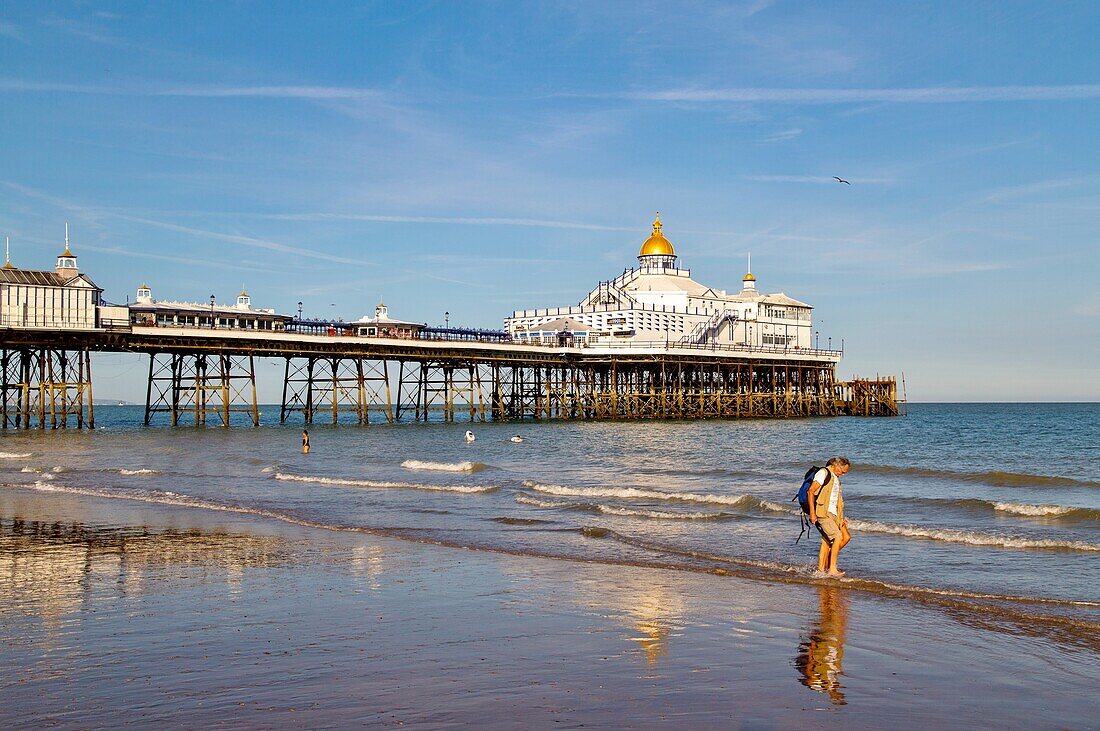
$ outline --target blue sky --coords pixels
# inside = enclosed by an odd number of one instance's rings
[[[307,315],[359,318],[383,295],[394,317],[432,322],[497,328],[514,308],[576,304],[593,284],[631,266],[657,209],[684,265],[703,283],[736,291],[750,251],[759,286],[813,303],[822,341],[846,342],[841,376],[904,372],[912,400],[1099,400],[1100,364],[1100,123],[1100,7],[1094,3],[794,3],[760,2],[210,3],[9,2],[0,7],[0,235],[10,235],[15,265],[50,269],[68,220],[81,268],[119,302],[146,279],[160,298],[231,300],[243,283],[257,304],[292,313],[301,299]],[[97,396],[141,400],[144,375],[129,356],[107,356],[97,365]]]

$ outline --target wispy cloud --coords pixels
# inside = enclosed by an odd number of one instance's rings
[[[690,102],[782,103],[791,104],[832,104],[877,102],[920,103],[995,102],[1034,101],[1061,101],[1095,99],[1100,98],[1100,84],[1078,84],[1074,85],[888,88],[844,88],[840,89],[818,88],[765,88],[753,87],[718,89],[689,88],[627,92],[621,97],[645,101]]]
[[[123,256],[127,258],[139,258],[163,261],[202,267],[212,267],[221,270],[228,269],[253,272],[281,273],[280,270],[262,267],[255,264],[240,265],[229,264],[221,260],[191,258],[137,251],[117,246],[104,247],[82,243],[79,248],[105,254]]]
[[[637,227],[621,227],[579,222],[518,218],[476,217],[418,216],[371,214],[319,213],[291,213],[289,214],[236,214],[275,220],[300,221],[355,221],[403,223],[446,224],[500,226],[534,227],[606,231],[637,231]]]
[[[785,141],[798,137],[803,133],[803,129],[799,128],[789,128],[791,129],[782,130],[762,138],[762,141],[767,143]]]
[[[837,185],[838,181],[832,176],[798,175],[749,175],[742,177],[746,180],[758,182],[795,183],[829,184]],[[888,184],[895,181],[885,178],[870,178],[849,177],[844,178],[853,184]]]
[[[121,40],[106,33],[99,27],[94,24],[79,20],[55,16],[48,16],[38,20],[42,25],[71,34],[97,44],[120,47],[125,45]]]
[[[1100,296],[1094,295],[1081,302],[1072,309],[1074,313],[1083,317],[1094,318],[1100,318]]]
[[[129,85],[78,84],[15,79],[0,79],[0,91],[13,92],[41,92],[87,94],[118,96],[146,96],[212,98],[266,98],[320,100],[380,100],[389,96],[389,92],[363,87],[299,86],[282,85],[260,86],[216,86],[210,85],[184,86]]]
[[[1078,186],[1086,182],[1083,178],[1065,178],[1037,181],[1015,186],[1009,186],[997,189],[985,195],[982,201],[992,203],[1000,203],[1050,191],[1074,187]]]
[[[25,36],[21,29],[12,23],[0,20],[0,37],[21,42],[26,42]]]
[[[250,247],[319,260],[361,266],[370,266],[373,264],[363,258],[354,258],[344,257],[254,237],[195,228],[172,223],[112,212],[108,215],[124,220],[213,240],[239,244]]]
[[[327,100],[381,99],[386,94],[376,89],[353,87],[303,86],[245,86],[229,87],[207,86],[169,88],[144,92],[152,96],[201,97],[217,98],[246,97]]]

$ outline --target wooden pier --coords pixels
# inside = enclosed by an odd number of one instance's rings
[[[897,416],[899,407],[895,378],[836,380],[839,351],[728,346],[672,346],[662,343],[576,347],[442,339],[412,339],[243,330],[137,326],[87,330],[0,328],[0,364],[2,368],[0,419],[4,429],[93,427],[91,352],[141,353],[149,356],[145,424],[198,425],[259,424],[255,358],[281,358],[285,362],[280,422],[368,424],[404,421],[500,421],[558,419],[645,419],[776,418],[826,416]]]

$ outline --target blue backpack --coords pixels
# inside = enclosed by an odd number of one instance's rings
[[[797,501],[801,510],[800,519],[801,530],[795,544],[797,544],[803,535],[807,534],[811,525],[809,520],[810,508],[810,504],[809,491],[816,474],[821,468],[813,465],[806,473],[802,484],[796,495],[792,498],[792,502]],[[827,485],[832,479],[832,473],[826,468],[826,477],[824,482],[821,487]]]

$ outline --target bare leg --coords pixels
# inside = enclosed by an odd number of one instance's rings
[[[828,560],[828,570],[827,572],[829,576],[843,576],[845,573],[837,569],[837,558],[840,550],[844,543],[842,536],[838,536],[833,542],[830,548]]]
[[[821,545],[819,550],[818,565],[817,570],[820,572],[824,572],[828,570],[828,561],[830,549],[829,543],[822,537]]]

